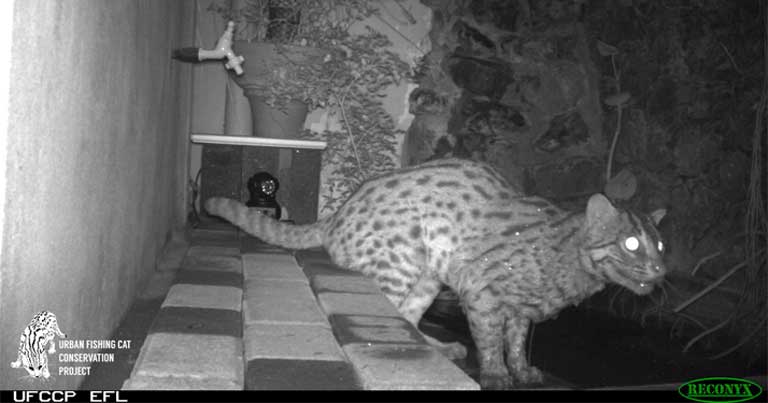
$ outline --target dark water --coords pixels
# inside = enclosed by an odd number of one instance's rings
[[[557,318],[537,324],[529,341],[531,348],[531,362],[541,370],[576,387],[584,388],[672,383],[681,383],[696,378],[708,376],[725,376],[740,377],[764,375],[766,371],[765,357],[750,360],[733,354],[716,361],[710,360],[700,353],[681,353],[687,340],[671,340],[669,329],[655,325],[640,326],[637,322],[627,319],[618,318],[608,313],[579,307],[564,309]],[[433,306],[424,316],[420,328],[434,337],[449,341],[459,340],[469,346],[472,342],[465,319],[454,312],[449,319],[444,311]],[[456,363],[476,380],[478,369],[472,346],[468,359]]]

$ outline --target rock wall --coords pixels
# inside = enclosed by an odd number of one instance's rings
[[[404,141],[403,164],[410,165],[433,158],[450,155],[486,161],[499,168],[509,180],[522,185],[526,191],[554,199],[568,199],[601,191],[606,146],[603,138],[597,74],[592,62],[584,27],[579,21],[579,8],[549,8],[525,1],[476,1],[423,1],[433,9],[432,50],[422,61],[417,77],[420,87],[411,94],[411,112],[416,116]]]

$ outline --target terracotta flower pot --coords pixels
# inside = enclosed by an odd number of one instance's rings
[[[274,108],[265,103],[265,99],[270,95],[269,89],[274,80],[288,80],[295,81],[297,73],[296,67],[310,63],[322,63],[326,52],[317,48],[286,45],[276,45],[271,43],[257,42],[235,41],[233,45],[234,54],[241,55],[245,58],[243,65],[244,74],[238,76],[233,76],[235,81],[243,90],[250,103],[253,124],[252,135],[258,137],[293,139],[302,130],[308,111],[307,105],[300,100],[291,101],[278,108]]]

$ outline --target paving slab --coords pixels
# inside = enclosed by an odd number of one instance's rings
[[[242,338],[242,319],[240,311],[217,309],[212,309],[177,307],[165,307],[160,309],[151,327],[151,332],[158,333],[181,333],[200,334],[221,335]]]
[[[193,246],[188,249],[187,254],[189,256],[197,257],[214,256],[226,256],[235,257],[239,258],[241,253],[239,248],[235,247],[211,246],[200,245],[196,246]]]
[[[238,232],[239,230],[236,226],[225,220],[218,217],[203,215],[200,222],[199,222],[194,230],[208,230],[217,231]]]
[[[349,344],[342,347],[356,371],[364,389],[373,390],[479,390],[479,385],[457,367],[449,360],[430,347],[425,345],[401,344]]]
[[[300,266],[304,267],[307,263],[328,263],[331,261],[330,257],[326,251],[322,248],[311,248],[313,249],[297,250],[293,254]]]
[[[315,293],[330,292],[354,293],[359,294],[380,294],[380,290],[372,280],[363,276],[336,275],[318,274],[312,277],[311,285]]]
[[[240,287],[187,284],[175,284],[171,288],[162,306],[167,307],[175,306],[180,307],[223,309],[227,309],[236,311],[240,311],[242,307],[242,299],[243,291]]]
[[[259,254],[247,254],[243,256],[244,275],[246,279],[265,280],[282,280],[299,281],[304,283],[308,283],[308,279],[296,262],[292,255],[286,254],[261,253]]]
[[[364,277],[361,273],[341,268],[329,262],[314,262],[312,263],[308,263],[301,267],[307,277],[311,279],[318,275],[334,275],[339,276],[360,277]]]
[[[330,329],[324,326],[312,325],[291,325],[254,323],[247,326],[244,333],[245,356],[247,360],[262,358],[313,360],[340,361],[346,361],[345,357]]]
[[[425,341],[419,332],[409,323],[404,318],[349,315],[331,315],[329,318],[336,338],[341,345],[357,343],[361,344],[366,343],[371,343],[380,344],[384,343],[395,344],[424,344]]]
[[[371,316],[402,317],[394,306],[386,297],[381,294],[361,294],[328,292],[322,292],[317,294],[319,303],[327,315],[366,315]]]
[[[193,246],[216,246],[238,248],[240,247],[240,241],[238,233],[236,230],[216,230],[194,229],[189,236],[190,244]]]
[[[256,280],[251,278],[246,280],[246,296],[243,305],[245,321],[246,325],[257,322],[292,324],[315,324],[330,327],[327,318],[318,305],[308,285],[302,282],[278,280]]]
[[[152,333],[146,339],[131,376],[150,377],[172,377],[182,374],[186,377],[200,379],[220,379],[232,382],[236,384],[243,379],[242,339],[238,337],[198,334]]]
[[[189,252],[182,263],[182,270],[210,270],[226,272],[242,273],[243,269],[243,265],[240,256],[235,256],[227,255],[225,251],[220,254],[205,254],[201,252]]]
[[[124,390],[244,390],[244,385],[242,380],[236,381],[214,378],[206,378],[202,379],[182,376],[182,377],[175,376],[171,377],[136,376],[126,380],[121,389]]]
[[[228,286],[242,288],[243,284],[243,276],[241,273],[231,272],[226,272],[207,270],[182,270],[177,273],[175,280],[176,283],[219,286]]]
[[[361,388],[355,372],[349,363],[338,361],[266,359],[256,359],[248,361],[246,369],[245,390],[360,390]]]
[[[277,253],[290,254],[289,250],[277,246],[266,243],[259,239],[246,234],[242,233],[239,247],[240,247],[241,252],[246,254],[251,253]]]

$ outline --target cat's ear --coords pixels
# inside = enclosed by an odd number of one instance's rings
[[[655,225],[659,225],[659,223],[665,216],[667,212],[666,209],[658,209],[649,214],[651,215],[650,216],[653,221]]]
[[[618,211],[604,195],[600,194],[595,194],[589,198],[587,206],[587,211],[586,213],[588,225],[592,226],[593,225],[605,223],[617,217],[618,215]]]

